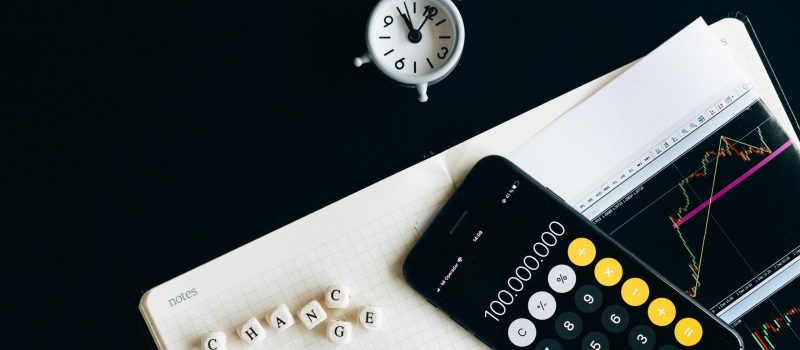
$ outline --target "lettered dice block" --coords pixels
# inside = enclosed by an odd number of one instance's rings
[[[340,344],[347,344],[351,342],[352,336],[352,324],[349,322],[338,320],[333,320],[328,323],[327,334],[328,339],[333,343]]]
[[[383,308],[378,306],[370,305],[366,305],[360,310],[359,315],[359,321],[363,327],[369,330],[375,330],[380,329],[384,321],[384,317]]]
[[[263,341],[266,337],[266,333],[264,329],[256,317],[252,317],[243,324],[238,330],[238,334],[241,339],[247,344],[254,344]]]
[[[227,341],[225,333],[217,331],[213,332],[209,332],[201,341],[201,349],[206,350],[227,350],[226,340]]]
[[[308,329],[312,329],[327,319],[327,315],[319,302],[315,300],[313,300],[307,304],[300,309],[297,313],[298,319],[299,317],[301,323]]]
[[[267,316],[267,320],[271,327],[279,331],[282,331],[289,328],[295,324],[295,321],[293,316],[285,304],[281,304],[281,305],[277,307]]]
[[[349,306],[351,297],[350,292],[350,288],[346,286],[340,285],[332,285],[328,287],[325,301],[328,308],[334,309],[338,309],[345,308]]]

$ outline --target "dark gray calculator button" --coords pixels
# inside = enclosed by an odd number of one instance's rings
[[[572,340],[578,337],[581,333],[583,324],[581,319],[579,315],[573,312],[564,312],[557,317],[555,323],[555,330],[558,335],[562,338],[568,340]]]
[[[598,332],[591,332],[584,337],[581,343],[581,350],[607,350],[611,349],[608,338],[602,333]]]
[[[680,349],[675,346],[671,345],[666,345],[659,347],[658,350],[678,350]]]
[[[539,342],[536,347],[535,350],[563,350],[563,348],[559,342],[554,339],[550,338],[546,338]]]
[[[585,285],[580,287],[577,291],[575,295],[575,302],[578,309],[583,312],[587,313],[591,313],[598,310],[602,306],[603,298],[600,289],[595,286],[591,285]]]
[[[652,328],[644,325],[639,325],[632,328],[628,336],[628,342],[631,349],[638,350],[648,350],[653,349],[656,343],[656,335]]]
[[[623,331],[627,327],[630,320],[629,315],[626,309],[618,305],[611,305],[604,310],[601,317],[601,321],[605,329],[613,333],[618,333]]]

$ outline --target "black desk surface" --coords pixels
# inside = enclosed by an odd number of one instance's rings
[[[467,0],[458,3],[466,24],[466,49],[459,65],[450,77],[429,89],[430,102],[418,104],[414,91],[396,86],[371,67],[353,68],[352,58],[365,52],[364,27],[374,1],[338,2],[265,1],[245,4],[208,1],[166,2],[30,3],[3,6],[2,84],[7,90],[0,99],[2,143],[8,155],[3,168],[4,232],[6,306],[3,312],[4,344],[87,346],[142,349],[154,346],[136,306],[142,293],[150,288],[513,117],[643,55],[700,15],[711,23],[740,9],[750,16],[790,100],[800,97],[798,8],[795,4],[730,1],[643,4],[607,2],[583,7],[567,0],[545,4],[537,1],[497,2]]]

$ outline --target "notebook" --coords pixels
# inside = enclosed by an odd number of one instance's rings
[[[229,349],[308,348],[331,348],[335,346],[327,340],[323,326],[309,331],[298,324],[280,333],[268,328],[266,340],[254,346],[246,346],[235,333],[236,329],[251,317],[258,317],[265,326],[264,316],[280,304],[286,304],[292,312],[313,299],[323,301],[325,288],[332,283],[347,284],[352,290],[351,307],[340,311],[329,309],[329,319],[342,318],[355,321],[354,314],[360,305],[373,304],[384,307],[386,322],[380,330],[370,331],[355,325],[351,348],[397,348],[430,347],[446,349],[483,348],[483,344],[415,293],[403,280],[401,262],[427,220],[447,198],[477,159],[489,154],[509,155],[539,131],[624,72],[628,65],[603,76],[418,164],[413,166],[149,290],[141,299],[140,310],[159,348],[166,349],[200,348],[201,338],[210,331],[226,332]],[[734,19],[726,19],[709,26],[716,36],[727,42],[724,48],[742,68],[743,77],[760,93],[766,106],[777,114],[784,109],[744,25]]]

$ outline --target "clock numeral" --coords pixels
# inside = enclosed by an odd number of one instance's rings
[[[384,23],[385,23],[384,27],[387,27],[393,23],[393,17],[391,16],[387,16],[385,17],[384,18]]]
[[[423,13],[423,17],[425,17],[429,20],[433,20],[433,16],[434,18],[438,13],[438,12],[437,8],[430,6],[425,6],[425,10]]]
[[[404,62],[405,58],[401,58],[395,62],[395,68],[399,70],[402,70],[404,67]]]
[[[429,58],[426,58],[427,63],[429,64],[430,68],[434,68],[433,64],[432,63]]]
[[[440,59],[444,59],[446,58],[449,51],[447,48],[448,47],[443,47],[439,50],[443,50],[443,52],[441,52],[437,53],[437,57]]]

